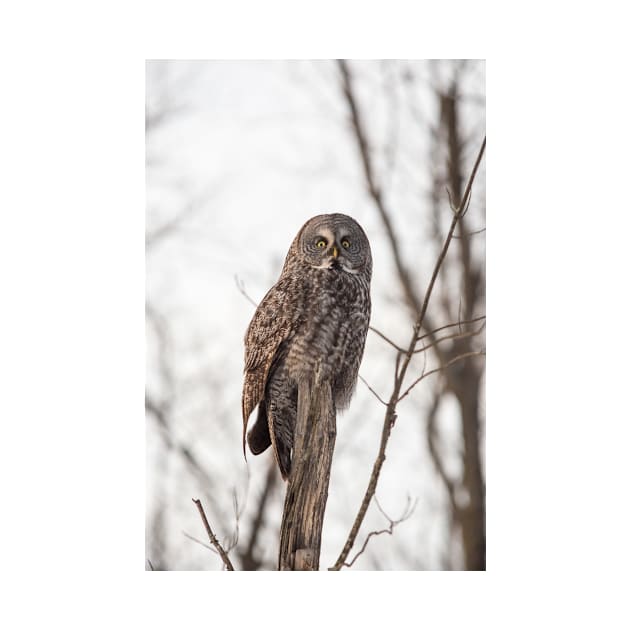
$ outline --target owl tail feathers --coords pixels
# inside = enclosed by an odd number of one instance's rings
[[[291,469],[291,456],[290,451],[282,442],[276,444],[276,457],[283,480],[287,481],[289,477]]]
[[[247,442],[251,451],[255,456],[265,451],[271,444],[271,438],[269,433],[269,429],[267,417],[267,413],[265,401],[264,400],[260,402],[258,412],[257,419],[254,425],[247,434]]]
[[[247,434],[247,442],[252,453],[257,455],[265,451],[269,446],[273,445],[274,454],[280,470],[281,475],[284,480],[288,479],[291,468],[291,451],[282,440],[278,439],[278,434],[272,436],[270,432],[270,424],[273,425],[273,419],[269,417],[267,407],[264,399],[259,403],[257,418],[254,425]]]

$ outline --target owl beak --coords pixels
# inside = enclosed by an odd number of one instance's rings
[[[337,259],[339,253],[337,248],[334,244],[332,250],[332,255],[334,259]]]

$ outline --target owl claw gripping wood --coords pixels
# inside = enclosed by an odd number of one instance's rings
[[[243,450],[246,440],[252,453],[260,454],[271,445],[283,478],[287,479],[290,472],[297,408],[298,382],[330,379],[334,404],[338,410],[347,407],[355,388],[370,318],[370,288],[372,260],[369,242],[363,230],[355,220],[343,213],[314,216],[303,226],[291,245],[278,281],[268,292],[258,307],[245,335],[245,372],[242,401],[243,427]],[[258,405],[258,413],[253,427],[247,432],[248,418]]]

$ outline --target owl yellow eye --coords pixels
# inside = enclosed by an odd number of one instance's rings
[[[347,239],[343,239],[341,242],[342,247],[346,249],[350,247],[350,243]]]
[[[316,241],[316,247],[319,248],[325,248],[327,243],[325,239],[320,239]]]

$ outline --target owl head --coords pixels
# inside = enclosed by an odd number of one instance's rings
[[[358,223],[347,215],[336,213],[315,216],[305,223],[294,240],[285,263],[285,270],[296,262],[317,269],[325,269],[335,272],[344,272],[355,275],[367,275],[368,279],[371,277],[372,261],[370,246],[366,234]]]

